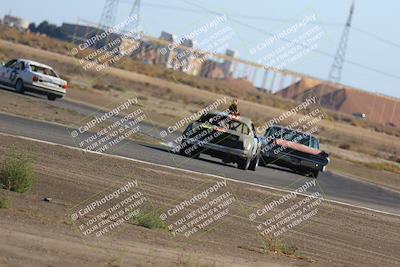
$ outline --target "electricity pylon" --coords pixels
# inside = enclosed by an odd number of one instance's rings
[[[119,0],[105,0],[105,4],[103,10],[99,24],[99,27],[105,30],[115,25],[118,8],[119,2]]]
[[[140,5],[141,1],[139,0],[135,0],[128,17],[129,20],[132,20],[132,22],[126,24],[123,30],[123,33],[130,35],[138,35],[140,30],[139,24],[140,14]]]
[[[349,15],[344,29],[341,38],[333,63],[330,70],[329,77],[328,76],[329,81],[335,83],[340,83],[343,67],[343,65],[345,60],[346,50],[350,33],[351,23],[354,11],[354,0],[351,6]]]

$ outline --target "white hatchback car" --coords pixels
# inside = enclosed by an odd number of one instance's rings
[[[55,71],[51,67],[34,61],[23,59],[14,59],[4,64],[0,64],[0,83],[2,83],[14,87],[16,91],[22,93],[25,91],[30,91],[47,95],[48,100],[56,100],[57,98],[61,98],[66,94],[67,82],[59,77]]]

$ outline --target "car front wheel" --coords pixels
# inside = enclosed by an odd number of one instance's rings
[[[24,84],[22,80],[23,79],[19,79],[16,81],[15,88],[18,93],[24,93]]]
[[[249,170],[255,171],[259,164],[260,158],[260,156],[256,156],[253,160],[252,159],[249,165]]]
[[[250,163],[250,159],[246,158],[238,158],[237,163],[238,168],[243,170],[247,170],[249,167]]]

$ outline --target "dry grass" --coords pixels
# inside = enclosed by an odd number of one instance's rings
[[[400,168],[398,165],[387,163],[364,163],[364,165],[368,167],[373,169],[387,171],[392,173],[399,174],[400,176]]]

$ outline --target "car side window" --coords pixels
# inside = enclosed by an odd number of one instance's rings
[[[315,139],[316,149],[320,149],[320,147],[319,140],[317,139]]]
[[[248,135],[249,133],[249,128],[244,124],[243,123],[242,129],[242,133]]]
[[[271,132],[271,128],[268,128],[265,133],[264,136],[266,137],[270,136]]]
[[[255,127],[253,123],[251,123],[251,129],[254,134],[255,135],[256,135],[256,131]]]
[[[24,70],[25,68],[25,63],[21,61],[20,63],[19,61],[18,68],[20,70]]]
[[[17,62],[17,60],[12,60],[8,62],[5,64],[5,67],[9,68],[13,68]]]
[[[319,143],[317,139],[313,137],[311,137],[311,147],[315,149],[319,149]]]
[[[271,128],[268,128],[265,135],[266,137],[271,136],[273,137],[270,137],[274,139],[276,138],[280,138],[281,134],[281,133],[278,132],[281,131],[279,129],[274,127],[269,127]],[[279,134],[279,137],[278,135]]]

